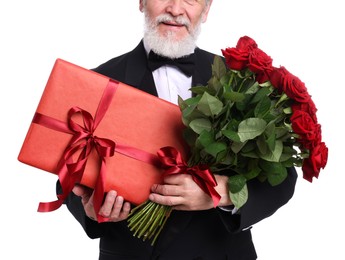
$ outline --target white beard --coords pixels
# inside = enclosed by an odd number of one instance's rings
[[[185,56],[193,53],[196,46],[196,42],[198,37],[201,30],[201,21],[196,25],[195,29],[191,29],[189,21],[183,17],[178,17],[175,19],[168,14],[164,14],[157,17],[156,21],[152,21],[145,12],[145,25],[144,38],[145,42],[149,45],[154,52],[160,55],[173,59]],[[173,21],[185,25],[189,33],[186,37],[180,40],[175,40],[175,32],[169,32],[167,35],[163,36],[159,34],[157,27],[158,24],[163,21]]]

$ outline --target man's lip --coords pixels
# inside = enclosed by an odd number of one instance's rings
[[[162,22],[162,24],[169,26],[182,27],[186,25],[174,23],[168,22]]]

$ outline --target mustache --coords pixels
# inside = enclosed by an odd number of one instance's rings
[[[190,21],[186,18],[182,16],[180,16],[174,17],[168,14],[162,14],[156,18],[156,21],[157,25],[160,23],[166,22],[175,23],[179,25],[186,26],[188,30],[190,26]]]

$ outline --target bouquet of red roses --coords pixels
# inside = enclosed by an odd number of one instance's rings
[[[326,166],[328,154],[328,148],[322,140],[321,126],[318,122],[316,114],[317,109],[304,83],[285,68],[272,66],[272,58],[260,49],[254,40],[249,37],[245,36],[239,39],[236,47],[223,50],[224,59],[216,55],[212,69],[212,76],[206,86],[195,86],[190,89],[195,95],[187,100],[179,100],[183,122],[186,127],[184,136],[190,148],[191,154],[187,164],[180,159],[180,164],[175,162],[179,152],[171,150],[176,154],[168,157],[168,161],[174,161],[171,167],[167,167],[167,172],[180,167],[179,173],[183,172],[195,175],[200,167],[205,171],[205,164],[211,173],[227,174],[229,178],[228,183],[232,202],[238,209],[246,203],[248,196],[247,181],[256,178],[263,182],[267,181],[272,185],[278,185],[288,176],[287,167],[302,167],[303,175],[306,180],[312,182],[313,177],[318,177],[320,170]],[[149,201],[133,209],[129,219],[129,226],[137,237],[154,238],[152,244],[156,239],[171,211],[171,207],[159,205]],[[211,189],[203,189],[214,198],[211,184]],[[200,186],[204,188],[206,181],[201,181]]]
[[[302,164],[303,177],[308,181],[312,182],[313,177],[318,177],[321,168],[326,166],[328,154],[328,149],[322,139],[321,130],[321,126],[318,122],[316,114],[317,110],[315,105],[305,85],[299,78],[292,74],[284,67],[276,67],[272,66],[272,60],[266,53],[259,49],[255,41],[249,37],[245,36],[239,39],[236,48],[228,48],[222,51],[229,69],[233,70],[242,71],[247,69],[252,72],[257,82],[263,86],[267,83],[273,87],[273,91],[275,95],[279,95],[286,100],[287,105],[284,112],[288,115],[285,117],[286,129],[289,130],[291,143],[290,147],[299,148],[300,152],[292,158],[295,166],[301,166],[300,160]]]

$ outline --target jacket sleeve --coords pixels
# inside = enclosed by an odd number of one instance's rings
[[[272,215],[281,207],[287,203],[293,196],[297,179],[297,173],[294,167],[288,168],[288,176],[282,183],[276,186],[272,186],[267,182],[263,182],[263,183],[256,179],[251,180],[247,183],[248,187],[248,201],[240,208],[238,213],[234,214],[218,209],[219,214],[224,224],[229,232],[239,232]]]

